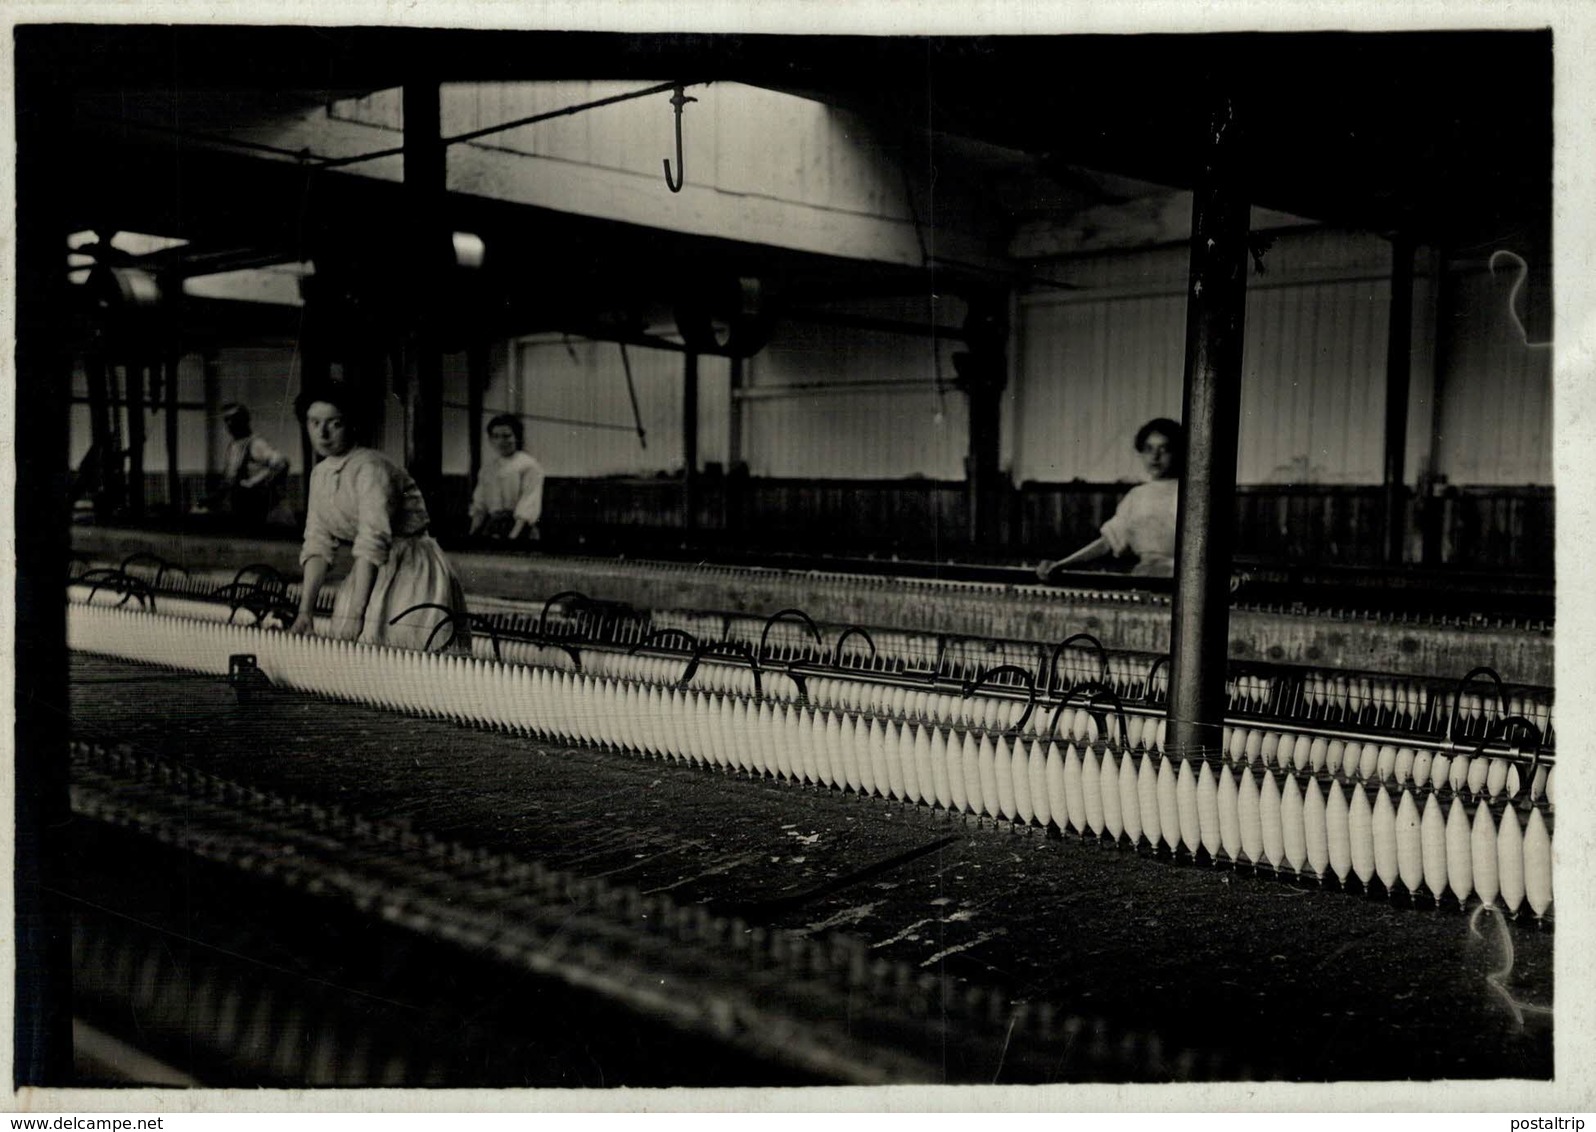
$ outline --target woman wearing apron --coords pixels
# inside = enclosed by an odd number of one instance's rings
[[[429,518],[425,502],[411,474],[378,450],[362,445],[358,402],[344,389],[315,389],[302,394],[295,405],[319,461],[311,475],[301,559],[303,582],[298,613],[290,632],[313,633],[315,604],[339,545],[349,546],[353,564],[335,599],[329,634],[332,638],[417,649],[450,639],[451,630],[437,628],[449,615],[438,609],[419,609],[392,625],[393,618],[421,604],[441,605],[452,612],[455,645],[469,642],[463,589],[441,549],[428,532]]]

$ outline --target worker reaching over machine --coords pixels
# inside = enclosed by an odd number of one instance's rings
[[[491,537],[515,540],[525,535],[534,539],[540,537],[539,524],[542,510],[545,475],[540,463],[523,450],[524,432],[522,421],[512,414],[501,414],[489,420],[486,431],[498,458],[485,462],[479,474],[471,504],[469,535],[485,534]]]
[[[311,476],[301,560],[303,581],[298,614],[290,629],[296,633],[313,633],[315,604],[339,545],[348,545],[353,563],[335,598],[329,636],[421,650],[436,641],[469,642],[463,587],[431,534],[426,503],[410,473],[376,449],[364,446],[362,403],[345,388],[334,385],[303,392],[295,404],[319,461]],[[440,622],[453,615],[453,632],[440,629]],[[435,604],[449,611],[416,608]]]
[[[1036,571],[1043,581],[1049,581],[1060,570],[1088,563],[1109,555],[1134,554],[1137,558],[1132,575],[1169,577],[1173,575],[1179,483],[1184,467],[1184,438],[1181,424],[1163,417],[1147,422],[1137,431],[1134,444],[1148,472],[1149,481],[1130,490],[1120,502],[1114,516],[1101,526],[1101,536],[1064,558],[1042,563]]]

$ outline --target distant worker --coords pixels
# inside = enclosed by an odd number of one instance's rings
[[[241,524],[252,526],[292,522],[283,504],[289,461],[265,439],[253,434],[248,407],[235,402],[222,406],[221,417],[232,439],[225,453],[221,487],[207,502],[209,509],[229,511]]]
[[[1102,525],[1100,537],[1063,559],[1042,563],[1036,571],[1043,581],[1051,581],[1058,571],[1112,555],[1134,554],[1137,558],[1132,575],[1169,577],[1173,575],[1179,483],[1184,467],[1184,436],[1181,424],[1163,417],[1149,421],[1136,433],[1135,446],[1147,470],[1149,481],[1132,489],[1121,500],[1112,519]]]
[[[541,536],[538,526],[542,511],[545,474],[540,464],[522,449],[525,434],[521,420],[511,413],[494,416],[488,423],[486,433],[498,457],[485,462],[479,474],[470,509],[469,535],[483,534],[515,540],[528,533],[533,539]]]

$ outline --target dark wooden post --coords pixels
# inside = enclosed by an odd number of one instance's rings
[[[83,356],[87,383],[94,455],[98,468],[93,500],[97,519],[104,521],[110,517],[122,502],[120,467],[121,456],[118,432],[114,429],[115,411],[113,402],[112,379],[103,343],[103,332],[98,332]]]
[[[164,372],[163,388],[165,393],[164,433],[165,438],[168,504],[172,516],[181,516],[184,512],[179,455],[179,417],[178,374],[180,358],[176,348],[170,348],[161,362]]]
[[[72,152],[71,98],[48,54],[54,28],[20,26],[15,30],[16,180],[16,360],[14,457],[17,488],[13,496],[15,541],[14,638],[15,645],[13,874],[15,960],[12,1085],[65,1086],[72,1082],[70,922],[63,896],[72,826],[68,790],[68,705],[62,590],[69,554],[68,427],[71,389],[70,308],[67,277],[68,181],[82,165]],[[109,449],[100,454],[108,464],[116,455]]]
[[[438,320],[445,274],[452,266],[452,245],[445,218],[446,178],[446,150],[441,141],[440,87],[436,79],[416,77],[406,82],[403,89],[405,209],[417,246],[407,254],[414,268],[409,291],[412,312],[412,346],[407,352],[414,378],[410,419],[412,461],[410,469],[427,500],[438,500],[442,475],[442,353]]]
[[[728,446],[725,473],[722,483],[722,497],[721,526],[728,534],[741,531],[742,497],[746,479],[743,469],[743,403],[741,395],[745,380],[745,359],[735,355],[730,359],[727,408],[728,418]]]
[[[306,296],[306,326],[301,355],[301,383],[299,392],[325,385],[331,373],[331,331],[328,324],[332,321],[331,300],[318,290],[314,289]],[[311,477],[317,458],[304,425],[296,416],[296,427],[299,437],[301,456],[301,504],[308,509]],[[377,442],[374,435],[370,442]]]
[[[1392,241],[1392,267],[1386,374],[1384,466],[1384,558],[1388,565],[1402,562],[1407,530],[1405,488],[1405,462],[1411,370],[1411,340],[1414,246],[1410,240],[1398,234]]]
[[[695,351],[689,350],[684,353],[684,385],[682,426],[683,434],[683,458],[684,464],[682,497],[684,530],[692,531],[697,525],[698,414],[699,394],[698,366],[699,354]]]
[[[1228,632],[1230,563],[1233,534],[1250,210],[1242,169],[1242,142],[1234,102],[1220,95],[1212,111],[1203,149],[1203,167],[1194,195],[1189,278],[1183,408],[1187,442],[1186,470],[1180,485],[1171,659],[1170,740],[1172,751],[1183,755],[1217,748],[1221,742]]]
[[[475,337],[467,348],[468,413],[469,443],[469,483],[475,485],[481,466],[483,443],[485,391],[490,378],[488,345],[481,337]]]
[[[953,356],[959,384],[966,394],[968,406],[967,493],[969,512],[967,535],[973,547],[993,547],[1001,538],[1004,486],[1000,481],[1000,437],[1002,398],[1007,379],[1006,344],[1007,336],[1006,299],[991,294],[983,294],[970,297],[964,332],[966,351]]]
[[[1442,477],[1440,470],[1441,446],[1444,438],[1445,410],[1452,351],[1455,285],[1449,269],[1450,249],[1443,246],[1435,250],[1435,334],[1430,429],[1427,461],[1420,487],[1421,497],[1422,564],[1427,567],[1440,566],[1444,560],[1445,524],[1445,502],[1441,495]]]
[[[215,348],[207,348],[201,356],[204,411],[204,428],[205,442],[204,465],[207,473],[204,494],[207,498],[214,489],[213,474],[220,466],[222,453],[215,423],[219,418],[220,404],[220,367],[219,356]],[[299,428],[302,438],[305,430]]]
[[[735,355],[730,359],[729,380],[728,432],[728,444],[727,465],[728,471],[743,462],[743,403],[741,395],[745,384],[745,359]]]
[[[145,516],[145,502],[144,464],[146,431],[146,391],[143,359],[130,357],[125,360],[125,409],[127,424],[129,463],[128,505],[130,514],[136,519]]]

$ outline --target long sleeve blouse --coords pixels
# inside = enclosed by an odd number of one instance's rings
[[[525,451],[518,450],[509,457],[485,462],[479,474],[469,513],[473,518],[511,511],[514,518],[531,526],[538,522],[542,513],[545,476],[542,466]]]
[[[303,544],[300,556],[300,565],[317,556],[332,564],[338,544],[350,545],[353,558],[363,559],[380,568],[387,563],[394,538],[424,534],[430,522],[425,502],[415,481],[405,469],[375,449],[357,446],[341,456],[325,457],[312,471]]]
[[[1175,479],[1160,479],[1137,485],[1121,500],[1114,516],[1100,528],[1115,554],[1134,553],[1140,558],[1132,572],[1139,575],[1168,576],[1173,574],[1179,482]]]

